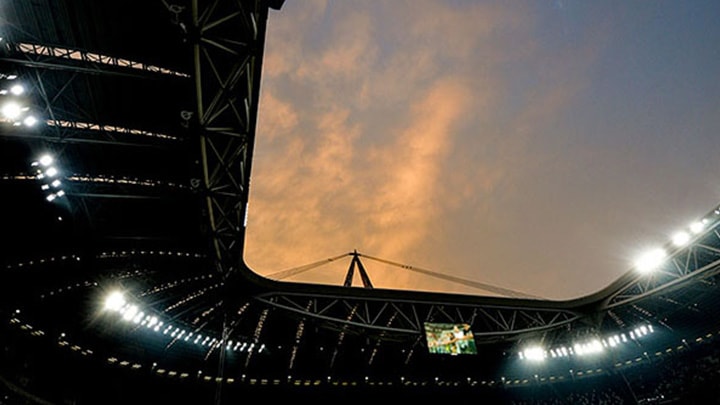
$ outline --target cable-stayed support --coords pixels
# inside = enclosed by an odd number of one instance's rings
[[[488,291],[508,297],[517,298],[542,299],[541,297],[531,295],[513,290],[475,281],[432,271],[379,258],[363,254],[358,253],[359,256],[404,269],[433,277],[450,281],[466,286]]]
[[[365,287],[372,288],[372,284],[365,268],[360,260],[361,256],[375,261],[436,278],[454,282],[466,286],[495,293],[505,297],[535,299],[544,299],[540,297],[509,289],[445,274],[372,256],[371,256],[354,251],[326,259],[289,269],[270,274],[265,277],[275,280],[281,280],[304,273],[308,271],[333,262],[345,257],[350,256],[353,258],[344,283],[345,288],[351,285],[354,267],[357,267],[359,271]]]
[[[321,266],[335,261],[350,255],[350,253],[340,255],[297,267],[269,274],[265,277],[275,280],[282,280],[303,273]]]
[[[366,288],[374,288],[367,273],[362,263],[359,258],[359,253],[356,251],[350,254],[352,257],[351,263],[346,276],[343,287],[351,287],[355,269],[357,268],[364,286]]]
[[[575,310],[559,307],[523,293],[442,274],[362,254],[355,251],[268,275],[270,279],[279,280],[306,272],[348,256],[353,258],[341,290],[336,293],[299,290],[285,291],[281,288],[255,295],[255,300],[278,309],[299,314],[305,319],[314,319],[324,322],[336,323],[343,331],[360,330],[364,333],[377,334],[378,341],[416,336],[423,333],[424,322],[439,322],[472,323],[473,332],[478,339],[491,340],[516,336],[525,333],[547,330],[571,323],[585,315]],[[361,257],[402,268],[415,270],[422,274],[455,282],[523,300],[509,305],[505,297],[478,297],[465,302],[444,299],[431,293],[424,299],[419,297],[410,300],[397,297],[365,295],[352,296],[351,292],[374,290],[366,271],[361,261]],[[364,289],[351,288],[351,280],[355,266],[362,273]]]

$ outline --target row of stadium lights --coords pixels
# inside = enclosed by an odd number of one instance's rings
[[[573,356],[584,356],[602,352],[607,349],[611,349],[630,340],[636,340],[654,332],[652,324],[640,326],[629,332],[630,339],[625,333],[602,339],[597,339],[575,344],[569,347],[563,346],[548,350],[538,346],[529,347],[519,352],[520,360],[543,361],[549,357],[558,358]],[[636,270],[642,273],[648,273],[658,268],[668,256],[668,252],[662,248],[656,248],[640,256],[635,263]],[[672,244],[677,247],[685,246],[693,236],[702,233],[711,220],[707,217],[702,220],[692,223],[687,230],[679,231],[672,236]],[[720,207],[712,211],[716,217],[720,215]]]
[[[640,256],[635,263],[636,270],[643,274],[648,273],[658,268],[668,256],[668,252],[662,248],[655,248]],[[677,232],[671,238],[672,244],[676,247],[681,247],[686,245],[691,239],[695,235],[701,234],[712,220],[708,218],[704,218],[691,224],[688,229]],[[715,217],[720,216],[720,208],[716,208],[713,212]]]
[[[20,309],[16,309],[14,315],[10,320],[10,324],[17,324],[23,330],[34,336],[41,336],[46,335],[43,331],[19,320]],[[492,386],[496,384],[511,385],[528,384],[532,379],[509,379],[503,376],[499,380],[481,381],[481,385]],[[77,345],[70,345],[65,333],[60,333],[58,341],[59,346],[65,346],[86,356],[94,354],[92,350],[83,348]],[[243,373],[240,381],[253,384],[268,385],[282,385],[282,379],[263,379],[249,378]],[[157,367],[158,363],[153,363],[152,368],[159,375],[176,376],[183,378],[189,377],[190,373],[162,369]],[[297,386],[317,386],[322,384],[322,380],[293,380],[293,376],[287,375],[287,382]],[[359,381],[343,381],[327,376],[327,383],[337,386],[357,386]],[[569,370],[570,375],[579,377],[604,372],[601,368],[584,371]],[[541,376],[534,374],[534,380],[540,382],[564,381],[564,376]],[[401,385],[426,386],[430,384],[429,380],[413,381],[400,376]],[[438,377],[434,377],[434,384],[438,386],[459,386],[463,383],[459,380],[451,381],[443,381]],[[368,376],[364,376],[365,383],[369,385],[385,385],[390,386],[394,385],[393,381],[371,381]],[[614,367],[621,367],[642,361],[643,357],[637,357],[634,361],[629,359],[624,362],[616,362]],[[108,363],[124,366],[131,365],[129,361],[121,361],[114,357],[109,357]],[[695,339],[696,344],[713,337],[713,333],[708,333]],[[204,381],[211,381],[222,382],[222,377],[203,376]],[[656,351],[655,356],[660,356],[664,354],[673,352],[673,347],[668,347],[665,351]],[[690,346],[686,340],[682,338],[682,345],[676,346],[678,351]],[[467,383],[471,386],[477,385],[479,381],[467,376]],[[139,370],[143,366],[136,363],[132,365],[132,369]],[[226,383],[235,383],[235,378],[226,378]],[[202,376],[202,370],[197,370],[198,377]],[[643,354],[648,358],[647,352]],[[642,326],[639,330],[642,334]],[[630,333],[632,337],[634,331]],[[618,335],[617,339],[621,339]]]
[[[61,170],[57,167],[55,158],[49,154],[44,154],[38,159],[31,162],[32,173],[37,180],[41,182],[41,188],[45,193],[45,198],[49,201],[53,201],[57,198],[65,196],[66,192],[62,189]],[[154,186],[183,187],[183,185],[172,183],[163,184],[157,181],[149,180],[143,180],[124,178],[109,178],[101,176],[92,177],[86,176],[76,176],[72,178],[66,177],[66,179],[77,181],[101,183],[106,183],[129,184],[153,187]]]
[[[41,188],[45,193],[46,200],[51,202],[57,198],[65,196],[65,192],[62,188],[62,183],[60,179],[60,170],[54,165],[55,160],[50,154],[45,154],[37,160],[32,162],[31,166],[35,172],[35,178],[41,182]]]
[[[638,326],[629,332],[629,339],[626,333],[618,334],[601,339],[596,338],[588,341],[576,343],[572,346],[562,346],[548,350],[538,346],[529,347],[519,352],[519,358],[522,360],[537,361],[543,361],[549,357],[556,358],[575,356],[586,356],[604,352],[607,349],[611,349],[628,342],[632,340],[635,341],[648,335],[653,333],[654,330],[651,324]]]
[[[171,338],[192,343],[196,345],[206,346],[212,348],[221,348],[223,343],[220,340],[199,334],[196,335],[181,328],[162,322],[157,316],[146,314],[136,304],[128,303],[122,292],[116,291],[111,293],[105,298],[104,309],[119,314],[122,320],[144,326],[156,332],[162,331],[162,335],[170,335]],[[226,350],[231,351],[242,351],[253,352],[256,348],[255,343],[241,342],[235,342],[228,340],[226,346]],[[258,346],[258,353],[262,353],[265,348],[264,343]]]

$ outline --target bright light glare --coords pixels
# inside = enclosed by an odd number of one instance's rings
[[[123,319],[127,321],[129,321],[134,318],[137,314],[139,310],[139,308],[135,305],[129,305],[131,306],[127,307],[123,314]]]
[[[45,175],[49,177],[53,177],[58,174],[58,170],[54,167],[51,167],[46,170]]]
[[[145,314],[141,311],[133,318],[133,322],[137,324],[140,323]]]
[[[58,179],[54,180],[51,184],[52,186],[56,188],[60,186],[61,184],[60,180],[56,180]]]
[[[599,339],[595,339],[589,342],[574,344],[574,351],[579,355],[586,355],[591,354],[598,353],[603,351],[603,347]]]
[[[545,359],[545,351],[540,347],[528,347],[530,348],[526,348],[523,352],[524,358],[534,361],[541,361]]]
[[[644,273],[648,272],[655,269],[662,263],[666,256],[666,252],[662,249],[658,248],[648,252],[643,255],[637,260],[636,265],[637,270]]]
[[[682,232],[682,231],[675,234],[672,239],[674,245],[679,246],[684,246],[690,239],[690,235],[686,232]]]
[[[2,107],[1,111],[2,115],[9,119],[13,120],[17,118],[21,115],[22,111],[21,107],[18,103],[11,101],[5,103]]]
[[[691,224],[690,228],[693,233],[700,233],[704,228],[704,224],[701,222],[696,222],[692,224]]]
[[[114,291],[107,296],[105,300],[105,306],[104,304],[105,309],[115,311],[119,311],[126,303],[123,293],[118,291]]]
[[[24,88],[23,86],[19,84],[15,84],[10,88],[10,92],[14,95],[18,96],[24,93]]]
[[[50,155],[47,154],[42,156],[41,157],[39,160],[40,164],[44,166],[47,166],[53,163],[53,157]]]
[[[28,116],[23,120],[23,124],[28,127],[32,127],[33,126],[37,123],[37,119],[33,116]]]

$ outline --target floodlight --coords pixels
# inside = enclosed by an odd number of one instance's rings
[[[43,166],[48,166],[53,163],[53,158],[51,155],[47,154],[44,154],[39,160],[40,164]]]
[[[129,305],[125,310],[123,314],[123,319],[127,321],[129,321],[133,319],[136,315],[138,313],[139,309],[136,305]]]
[[[58,173],[58,172],[57,168],[53,167],[49,167],[45,172],[45,175],[49,177],[53,177],[57,175]]]
[[[584,352],[584,348],[583,346],[579,344],[575,344],[574,346],[574,350],[578,355],[582,355],[586,352]]]
[[[137,324],[140,323],[145,314],[143,313],[145,312],[140,311],[140,312],[136,314],[137,315],[133,318],[133,322]]]
[[[534,347],[530,347],[526,348],[523,352],[525,358],[529,360],[536,361],[540,361],[544,360],[545,356],[545,352],[544,351],[541,347],[535,346]]]
[[[60,186],[61,185],[61,181],[56,179],[57,180],[54,180],[51,184],[52,186],[56,188]]]
[[[678,232],[673,236],[672,240],[674,245],[678,246],[682,246],[686,244],[690,239],[690,235],[686,232],[680,231],[682,232]]]
[[[663,249],[658,248],[650,251],[646,253],[639,258],[636,263],[636,267],[640,272],[645,273],[655,269],[662,263],[665,258],[667,254]]]
[[[119,291],[113,291],[106,297],[105,302],[104,308],[110,310],[115,311],[119,311],[126,303],[123,293]]]
[[[14,95],[18,96],[24,93],[24,87],[20,84],[15,84],[10,88],[10,92]]]
[[[700,233],[704,228],[704,223],[699,221],[692,224],[691,224],[690,228],[693,233]]]
[[[4,104],[0,110],[3,116],[9,119],[14,120],[19,117],[22,113],[22,108],[17,102],[9,101]]]
[[[26,126],[30,127],[34,126],[37,122],[37,120],[34,116],[30,115],[26,117],[25,117],[23,121],[23,124]]]
[[[48,194],[50,195],[46,196],[46,200],[50,202],[54,200],[57,196],[54,194]]]

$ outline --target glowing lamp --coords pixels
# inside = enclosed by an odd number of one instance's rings
[[[14,120],[19,117],[22,113],[22,107],[18,103],[11,101],[4,103],[0,111],[0,112],[4,116],[9,119]]]
[[[643,255],[637,260],[636,265],[637,270],[643,273],[646,273],[655,269],[661,264],[667,255],[664,250],[659,248],[648,252]]]
[[[674,245],[679,246],[684,246],[690,239],[690,235],[686,232],[678,232],[673,236],[672,240]]]
[[[104,308],[110,310],[115,311],[119,311],[126,303],[126,302],[122,293],[118,291],[116,291],[109,294],[106,298],[104,304]]]

